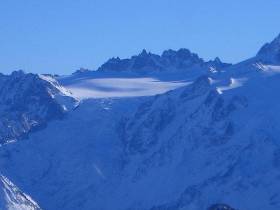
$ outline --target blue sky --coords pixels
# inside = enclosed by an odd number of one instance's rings
[[[121,0],[48,0],[43,1],[33,0],[7,0],[0,2],[0,72],[8,73],[14,70],[22,69],[28,72],[68,74],[81,67],[94,69],[111,57],[116,56],[124,58],[138,53],[144,48],[154,53],[160,53],[166,49],[187,48],[197,53],[206,60],[218,56],[223,60],[229,62],[237,62],[253,56],[264,43],[270,41],[280,33],[280,0],[236,0],[232,1],[220,0]]]

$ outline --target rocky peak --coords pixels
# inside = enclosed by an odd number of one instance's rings
[[[222,63],[219,57],[216,57],[214,60],[215,63],[220,63],[218,64]]]
[[[273,40],[273,41],[269,43],[266,43],[260,50],[257,55],[257,58],[266,63],[272,63],[270,64],[280,63],[280,35]]]
[[[12,77],[21,77],[25,75],[25,72],[22,70],[16,70],[18,71],[13,71],[11,74]]]
[[[141,53],[138,55],[141,57],[145,57],[149,55],[150,53],[147,52],[146,49],[143,49]]]
[[[1,144],[17,140],[22,137],[35,128],[45,125],[50,120],[62,118],[72,103],[73,107],[76,102],[64,88],[58,84],[58,82],[53,78],[48,76],[33,74],[26,74],[20,70],[11,74],[12,75],[5,75],[2,79],[0,85],[0,98],[1,102],[0,107],[0,144]]]
[[[192,85],[185,87],[181,95],[181,98],[188,99],[186,100],[192,99],[194,98],[205,94],[211,90],[211,80],[206,76],[202,76],[198,78]]]
[[[172,71],[184,71],[188,70],[192,68],[208,67],[204,64],[208,62],[206,62],[196,54],[187,49],[182,48],[176,51],[171,49],[163,52],[162,55],[159,55],[148,52],[144,49],[141,53],[128,59],[113,58],[109,60],[101,66],[98,70],[105,71],[123,71],[142,72],[165,71],[163,72]]]
[[[90,72],[90,70],[86,68],[80,67],[82,68],[80,68],[73,73],[76,74],[77,74]]]
[[[226,63],[222,62],[220,58],[218,57],[217,57],[213,60],[209,60],[211,61],[206,62],[206,66],[208,66],[209,67],[211,71],[215,72],[228,67],[232,66],[232,64],[228,63]]]

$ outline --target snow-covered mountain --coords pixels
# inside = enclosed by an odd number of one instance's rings
[[[272,42],[266,44],[261,48],[256,57],[266,64],[276,64],[280,65],[280,33],[279,36],[275,38]]]
[[[41,209],[36,202],[32,200],[29,196],[20,191],[12,182],[5,177],[1,175],[0,176],[0,209],[3,210],[39,210]]]
[[[52,78],[48,76],[30,74],[26,74],[22,71],[12,72],[12,75],[0,75],[0,101],[1,99],[0,108],[0,145],[9,142],[14,141],[25,136],[30,131],[46,125],[48,121],[55,119],[61,119],[67,110],[72,108],[75,104],[75,100],[67,90],[61,86]]]
[[[179,70],[177,59],[179,51],[166,51],[161,57],[145,52],[126,61],[119,59],[123,67],[103,66],[96,72],[84,70],[69,76],[39,76],[20,73],[22,77],[35,77],[44,94],[32,92],[32,98],[37,98],[38,103],[29,102],[30,106],[37,104],[35,110],[48,107],[60,110],[58,116],[66,112],[62,105],[70,104],[66,117],[62,118],[51,115],[45,127],[35,132],[31,132],[26,140],[3,145],[0,149],[0,171],[12,180],[21,189],[37,201],[43,209],[50,210],[60,209],[67,210],[81,209],[106,210],[222,210],[254,210],[258,209],[275,210],[280,209],[280,145],[279,141],[280,131],[280,99],[278,91],[280,87],[280,65],[277,60],[280,47],[277,37],[272,43],[265,45],[255,57],[234,65],[201,69],[194,67],[199,63],[203,66],[209,65],[193,54],[184,52],[191,61],[192,68]],[[141,67],[132,69],[124,66],[136,61],[141,56]],[[133,70],[142,71],[143,66],[154,66],[148,74],[139,74]],[[162,59],[170,56],[166,70],[155,67],[162,66]],[[26,90],[25,95],[31,91],[26,88],[18,88],[16,93],[20,95],[22,90]],[[75,109],[71,108],[75,102],[75,97],[81,101]],[[27,79],[22,80],[22,86],[29,84]],[[182,62],[185,69],[187,62]]]
[[[108,97],[112,98],[133,97],[149,96],[159,94],[187,85],[195,78],[201,75],[215,72],[216,73],[221,71],[226,68],[231,66],[231,64],[224,63],[218,58],[206,62],[196,54],[186,49],[181,49],[177,51],[173,50],[165,51],[160,55],[149,53],[144,49],[138,56],[133,56],[129,59],[112,58],[101,66],[97,71],[92,71],[82,68],[78,70],[70,76],[61,76],[55,77],[59,82],[72,92],[74,96],[80,99],[93,98],[101,98]]]

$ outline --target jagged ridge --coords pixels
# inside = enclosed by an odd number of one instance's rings
[[[50,120],[57,119],[61,119],[67,110],[70,103],[75,103],[75,100],[68,94],[62,91],[63,88],[56,83],[54,79],[52,81],[45,76],[41,76],[34,74],[26,74],[22,71],[12,72],[12,75],[0,75],[0,101],[1,99],[0,108],[0,144],[16,140],[26,134],[33,129],[43,126]]]
[[[186,49],[179,49],[178,51],[170,50],[165,51],[160,55],[149,53],[144,49],[138,56],[133,56],[129,59],[120,59],[119,57],[111,59],[102,65],[98,70],[101,71],[129,71],[142,73],[144,72],[169,71],[181,71],[194,70],[194,68],[199,69],[204,69],[213,68],[221,70],[223,68],[230,66],[231,64],[224,63],[218,58],[214,59],[216,60],[206,62],[196,54],[191,52]]]

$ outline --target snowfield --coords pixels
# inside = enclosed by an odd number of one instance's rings
[[[81,79],[74,83],[65,85],[66,88],[72,92],[73,96],[81,100],[83,99],[96,98],[114,98],[131,97],[150,96],[164,93],[171,90],[188,85],[190,82],[176,81],[161,81],[154,78],[142,78],[109,78],[87,79]]]

